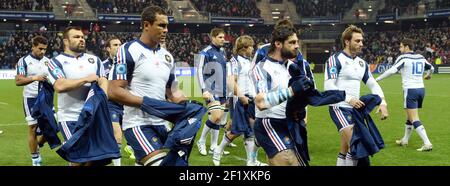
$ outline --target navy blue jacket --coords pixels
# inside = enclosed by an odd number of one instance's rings
[[[97,83],[92,83],[88,96],[78,119],[75,129],[71,138],[65,142],[61,148],[57,150],[57,153],[64,159],[70,162],[82,163],[87,162],[101,162],[108,165],[111,161],[111,159],[120,158],[120,152],[116,140],[115,140],[108,107],[108,100],[103,90],[99,87]]]
[[[188,160],[197,131],[200,129],[203,117],[207,111],[206,108],[199,104],[191,102],[187,102],[182,104],[178,104],[154,99],[145,96],[143,102],[141,109],[147,113],[168,121],[174,124],[174,128],[170,132],[162,148],[169,149],[169,153],[163,160],[160,166],[188,166]]]
[[[53,149],[62,144],[57,135],[59,129],[56,120],[54,116],[53,105],[54,90],[52,86],[48,82],[44,82],[39,84],[39,92],[34,105],[32,108],[31,113],[32,117],[37,119],[38,123],[38,126],[41,130],[43,134],[51,149]]]
[[[296,144],[296,148],[297,148],[300,154],[304,159],[309,160],[309,152],[307,142],[307,133],[306,126],[304,122],[304,118],[306,117],[306,109],[305,109],[307,105],[318,106],[331,104],[340,102],[344,100],[346,95],[345,91],[333,90],[325,91],[320,93],[315,87],[314,80],[311,78],[312,74],[309,69],[310,76],[304,67],[300,66],[303,64],[296,63],[289,66],[289,71],[291,78],[289,81],[289,86],[295,81],[301,78],[309,78],[309,82],[311,87],[308,91],[303,93],[299,95],[296,95],[287,101],[286,110],[286,115],[288,123],[288,127],[291,134]]]
[[[353,156],[358,159],[367,158],[365,157],[371,156],[380,151],[380,149],[384,148],[384,142],[381,135],[371,117],[370,113],[375,107],[381,103],[381,99],[378,95],[371,94],[360,97],[360,100],[365,103],[365,108],[359,109],[353,108],[352,113],[352,121],[355,123],[353,129],[353,133],[352,138],[350,144],[350,149]]]

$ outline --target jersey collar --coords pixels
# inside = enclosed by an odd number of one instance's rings
[[[29,55],[34,59],[38,60],[39,61],[43,59],[41,58],[39,58],[35,56],[31,53]]]
[[[211,43],[210,46],[218,51],[220,51],[220,48],[222,47],[219,47]]]
[[[145,48],[151,51],[155,52],[159,50],[160,49],[160,45],[159,43],[155,49],[154,47],[154,49],[144,43],[139,39],[136,39],[136,42],[143,46]]]
[[[354,58],[351,56],[347,54],[342,50],[341,53],[348,58],[353,60],[357,58],[355,57],[359,57],[357,56],[354,57]]]
[[[71,55],[63,52],[62,51],[61,55],[71,58],[76,58],[76,59],[80,58],[85,54],[83,53],[82,53],[77,57]]]
[[[283,61],[279,61],[270,57],[267,55],[266,59],[272,62],[277,63],[282,65],[285,63]]]

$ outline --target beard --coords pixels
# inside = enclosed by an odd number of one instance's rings
[[[86,49],[85,46],[77,45],[78,46],[70,47],[70,50],[77,53],[81,53],[85,52]]]
[[[284,59],[289,59],[296,58],[297,56],[297,50],[291,51],[283,47],[281,50],[281,57]]]
[[[350,48],[351,52],[357,54],[361,53],[362,50],[363,49],[356,46],[351,46]]]

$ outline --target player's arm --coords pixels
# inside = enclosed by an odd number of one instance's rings
[[[169,101],[176,103],[179,103],[188,100],[186,96],[184,94],[178,87],[178,81],[175,75],[175,67],[173,67],[170,74],[169,79],[166,85],[166,96]]]
[[[112,80],[109,82],[108,91],[109,99],[118,103],[129,106],[138,107],[138,108],[142,105],[143,101],[143,97],[136,96],[130,93],[131,92],[127,89],[128,85],[128,81],[126,80],[119,80],[115,79],[117,80]]]
[[[104,65],[98,57],[97,59],[97,65],[98,63],[97,70],[97,75],[99,76],[98,81],[97,79],[98,84],[106,94],[107,96],[108,88],[108,81],[106,75],[106,73],[104,69]]]
[[[387,103],[383,92],[381,88],[377,82],[373,77],[369,70],[367,63],[366,65],[366,70],[362,80],[371,91],[374,94],[378,95],[382,100],[382,101],[377,111],[378,112],[382,111],[381,112],[381,120],[383,120],[387,118],[389,114],[388,115]]]
[[[433,65],[432,65],[425,60],[425,70],[427,70],[427,72],[424,78],[424,79],[429,80],[427,79],[431,79],[431,75],[433,74],[435,69],[434,69]]]
[[[273,107],[282,103],[297,94],[300,94],[310,88],[305,77],[292,83],[290,87],[287,88],[268,91],[268,78],[265,76],[271,76],[266,73],[266,75],[262,74],[259,66],[255,66],[254,71],[255,76],[253,76],[253,80],[256,85],[257,94],[255,98],[255,103],[256,107],[260,110],[264,110]]]
[[[17,73],[15,77],[15,80],[16,86],[22,86],[27,85],[35,81],[44,81],[46,80],[46,76],[42,75],[34,76],[27,76],[27,66],[22,57],[18,62],[17,65]]]
[[[388,77],[396,73],[401,69],[402,69],[404,65],[404,61],[400,59],[398,59],[394,65],[389,69],[387,70],[382,74],[376,78],[376,80],[377,82],[382,80],[383,79]]]
[[[58,78],[55,82],[53,86],[56,92],[61,93],[68,92],[78,88],[84,85],[84,84],[93,82],[98,80],[98,76],[96,74],[92,74],[84,78],[76,79],[72,79]]]
[[[78,88],[84,85],[84,84],[93,82],[98,80],[99,77],[95,74],[91,74],[86,77],[78,79],[66,79],[62,66],[57,60],[50,60],[48,64],[48,69],[49,79],[53,86],[56,92],[61,93],[67,92]]]
[[[118,50],[112,69],[110,71],[110,80],[108,84],[108,93],[109,99],[118,103],[125,105],[139,108],[143,102],[143,97],[138,96],[134,95],[128,90],[129,82],[128,80],[131,78],[131,74],[133,74],[135,64],[129,52],[125,50],[125,46],[123,44]]]
[[[200,59],[198,64],[197,75],[199,83],[200,89],[201,87],[202,95],[203,99],[208,100],[213,96],[207,91],[204,89],[206,88],[204,74],[204,67],[206,62],[207,64],[207,55],[205,52],[201,51],[200,55]]]

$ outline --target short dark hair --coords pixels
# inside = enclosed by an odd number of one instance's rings
[[[294,34],[297,34],[295,29],[289,26],[278,26],[272,33],[272,38],[270,46],[269,53],[273,53],[275,50],[275,42],[278,41],[282,43],[284,43],[288,38]]]
[[[106,45],[104,46],[109,47],[111,47],[111,41],[114,40],[119,40],[120,42],[120,39],[118,37],[114,36],[110,38],[106,41]]]
[[[63,39],[69,39],[68,32],[71,30],[78,30],[82,31],[82,28],[78,26],[70,26],[66,28],[63,32]]]
[[[149,6],[145,8],[141,14],[141,24],[142,28],[144,25],[144,21],[148,21],[151,25],[152,24],[156,21],[156,18],[157,14],[162,15],[167,15],[166,11],[160,7],[158,6]]]
[[[48,45],[48,40],[44,37],[40,35],[38,35],[32,38],[32,45],[34,46],[38,46],[39,44]]]
[[[408,38],[405,38],[401,40],[401,42],[403,45],[404,46],[408,46],[410,50],[414,50],[415,46],[414,42],[413,40]]]
[[[210,31],[210,36],[212,37],[216,37],[218,35],[222,33],[225,34],[225,31],[221,28],[216,27],[214,28]]]
[[[288,19],[281,19],[283,20],[278,20],[275,25],[274,28],[285,26],[295,28],[292,22],[293,21],[291,21]]]

